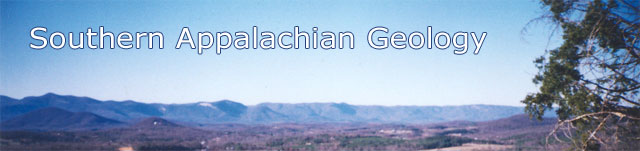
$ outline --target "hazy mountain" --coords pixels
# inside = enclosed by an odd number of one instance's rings
[[[76,113],[53,107],[46,107],[16,117],[1,123],[0,129],[5,130],[76,130],[99,129],[124,125],[124,123],[87,112],[78,112]]]
[[[482,121],[493,120],[523,113],[522,107],[490,105],[437,106],[369,106],[353,105],[342,103],[300,103],[296,104],[280,103],[265,103],[249,106],[227,100],[212,102],[204,102],[181,104],[152,104],[129,101],[100,101],[87,97],[65,96],[50,93],[40,96],[26,97],[22,99],[15,99],[0,95],[0,118],[3,122],[28,112],[47,107],[55,107],[74,112],[89,112],[112,119],[123,121],[132,121],[150,117],[158,117],[175,121],[191,123],[245,123],[252,124],[288,122],[311,123],[336,122],[363,122],[386,123],[430,123],[460,120],[473,121]]]
[[[89,112],[110,118],[123,121],[138,118],[142,118],[152,116],[159,116],[163,114],[155,107],[151,104],[140,103],[132,101],[99,101],[88,97],[64,96],[50,93],[40,96],[30,96],[19,100],[6,97],[0,97],[0,118],[2,121],[10,119],[18,115],[23,114],[38,109],[46,107],[55,107],[74,112]]]

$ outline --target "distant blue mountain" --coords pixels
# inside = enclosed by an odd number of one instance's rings
[[[278,103],[266,103],[250,106],[227,100],[212,102],[204,102],[181,104],[171,104],[143,103],[132,101],[101,101],[86,97],[81,97],[49,93],[41,96],[26,97],[22,99],[16,99],[0,95],[0,118],[3,122],[26,113],[43,108],[54,107],[74,112],[90,112],[104,117],[121,121],[129,121],[152,117],[158,117],[175,121],[206,124],[215,123],[235,123],[258,124],[287,122],[310,123],[345,122],[390,123],[430,123],[462,120],[467,121],[485,121],[503,118],[523,113],[523,107],[491,105],[434,106],[374,106],[352,105],[344,103],[300,103],[296,104]]]
[[[45,107],[55,107],[74,112],[89,112],[113,119],[124,121],[136,118],[142,118],[152,116],[160,116],[164,114],[153,104],[148,104],[131,101],[123,101],[119,102],[115,101],[100,101],[88,97],[64,96],[51,93],[40,96],[26,97],[19,100],[4,96],[0,97],[0,119],[4,121],[16,116]]]
[[[88,112],[72,112],[54,107],[47,107],[26,113],[0,123],[0,129],[3,130],[79,130],[98,129],[121,126],[125,125],[125,123],[107,118]]]

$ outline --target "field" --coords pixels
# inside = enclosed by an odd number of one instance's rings
[[[543,138],[553,124],[553,120],[533,121],[522,115],[518,115],[508,118],[484,122],[466,122],[462,121],[433,124],[376,124],[354,123],[311,123],[307,124],[287,123],[255,125],[233,124],[222,124],[198,125],[179,124],[159,118],[149,118],[134,124],[114,128],[74,131],[2,131],[0,138],[0,150],[125,150],[129,149],[140,150],[289,150],[458,150],[541,150],[544,145]]]

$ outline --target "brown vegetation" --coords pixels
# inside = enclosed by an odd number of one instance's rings
[[[453,122],[438,124],[411,125],[403,124],[328,123],[320,124],[304,124],[286,123],[263,125],[222,124],[191,126],[183,126],[158,118],[151,118],[143,120],[128,127],[86,131],[63,132],[3,131],[0,137],[0,150],[117,150],[122,148],[131,147],[136,150],[293,150],[420,150],[453,147],[457,146],[470,147],[462,144],[491,144],[495,147],[500,146],[512,149],[535,150],[543,143],[544,134],[548,133],[548,128],[554,123],[549,121],[538,122],[529,120],[526,116],[515,116],[511,118],[485,122]],[[475,145],[483,148],[487,145]]]

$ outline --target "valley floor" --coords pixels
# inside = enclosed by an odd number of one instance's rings
[[[451,122],[436,124],[415,125],[411,124],[383,124],[341,123],[307,124],[287,123],[260,125],[226,124],[200,125],[180,125],[158,118],[150,119],[124,127],[106,129],[73,131],[0,131],[0,150],[147,150],[428,150],[432,151],[439,150],[540,150],[543,145],[542,139],[548,132],[553,124],[553,120],[537,121],[531,121],[525,116],[515,116],[509,118],[485,122]]]

